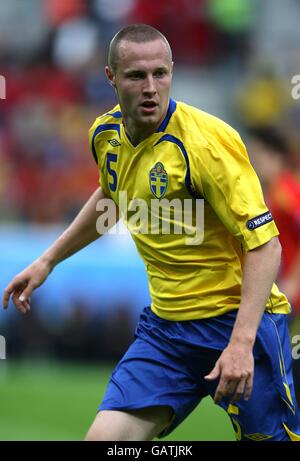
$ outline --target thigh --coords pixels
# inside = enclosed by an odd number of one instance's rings
[[[166,426],[170,423],[173,413],[170,407],[164,406],[154,406],[135,410],[120,411],[108,410],[103,410],[98,413],[85,438],[86,441],[144,441],[151,440],[164,430]]]
[[[177,427],[193,410],[200,402],[202,398],[208,394],[204,377],[211,371],[222,351],[201,346],[201,341],[206,342],[209,337],[211,344],[216,331],[215,325],[209,326],[201,321],[181,322],[172,322],[161,319],[154,315],[149,309],[144,309],[137,328],[135,340],[116,367],[112,374],[103,400],[99,408],[100,412],[111,411],[126,413],[152,407],[168,407],[171,411],[172,417],[168,424],[157,436],[161,437],[167,435]]]
[[[177,351],[174,356],[165,350],[161,341],[160,348],[138,337],[130,347],[113,372],[109,382],[102,402],[98,410],[102,411],[109,410],[128,412],[155,407],[168,408],[172,416],[165,431],[161,431],[160,436],[166,435],[185,419],[200,401],[203,395],[201,386],[187,365],[188,360],[180,359]],[[174,351],[177,346],[174,344]]]

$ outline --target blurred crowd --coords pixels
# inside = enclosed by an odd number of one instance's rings
[[[74,299],[72,309],[67,314],[52,319],[42,313],[42,303],[38,296],[35,296],[32,306],[32,313],[25,318],[19,315],[13,315],[10,321],[1,326],[1,333],[6,339],[6,354],[9,359],[36,360],[43,360],[48,359],[91,363],[100,361],[118,361],[132,342],[133,338],[136,320],[133,314],[130,303],[124,301],[115,305],[111,311],[104,310],[100,301],[97,311],[92,314],[87,308],[86,303],[78,299]]]
[[[0,199],[1,219],[40,223],[69,221],[97,185],[97,171],[88,151],[87,132],[96,117],[115,103],[114,95],[105,78],[103,69],[106,62],[107,46],[114,33],[127,23],[144,22],[152,24],[166,34],[173,48],[176,65],[195,66],[213,66],[230,55],[242,63],[248,53],[250,45],[249,35],[254,18],[254,2],[247,0],[242,2],[207,0],[128,0],[28,0],[24,2],[17,0],[0,2],[0,74],[6,78],[6,99],[0,101]]]
[[[113,34],[127,23],[145,22],[159,28],[168,38],[173,49],[176,66],[222,70],[232,62],[232,71],[239,75],[241,84],[228,108],[231,119],[236,119],[237,126],[281,122],[283,117],[289,127],[297,124],[300,114],[299,105],[292,104],[290,93],[277,69],[255,62],[255,26],[260,12],[257,0],[163,0],[121,0],[29,0],[25,2],[9,0],[0,3],[0,74],[6,78],[6,99],[0,101],[0,216],[1,220],[45,223],[69,221],[97,185],[97,170],[88,151],[87,132],[96,117],[115,103],[114,93],[106,82],[103,70],[106,61],[107,47]],[[295,144],[299,142],[298,129],[296,135]]]
[[[115,97],[104,76],[108,43],[113,35],[124,25],[136,22],[148,23],[161,30],[169,39],[177,67],[201,73],[205,70],[208,80],[218,74],[220,81],[234,82],[234,88],[227,94],[217,87],[220,99],[225,97],[228,118],[243,134],[254,166],[261,180],[267,202],[279,227],[283,249],[283,260],[278,282],[288,296],[300,318],[300,135],[298,127],[300,118],[300,101],[291,97],[291,79],[294,74],[300,74],[300,45],[297,19],[300,14],[300,0],[266,0],[262,3],[255,0],[28,0],[6,0],[0,2],[0,74],[6,78],[6,99],[0,100],[0,220],[9,222],[42,223],[69,222],[97,185],[97,169],[88,148],[87,132],[96,117],[115,104]],[[77,325],[84,322],[78,307],[69,326],[71,330],[63,339],[66,343]],[[50,335],[58,350],[62,345]]]

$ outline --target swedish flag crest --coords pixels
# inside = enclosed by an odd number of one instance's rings
[[[159,199],[163,197],[166,192],[168,185],[168,175],[162,163],[161,162],[157,162],[153,168],[151,169],[149,174],[150,180],[150,187],[151,191],[155,196],[155,197]]]

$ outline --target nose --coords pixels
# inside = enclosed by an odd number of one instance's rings
[[[154,79],[152,75],[149,75],[145,80],[144,88],[143,89],[143,93],[146,95],[150,95],[152,96],[156,94],[156,88]]]

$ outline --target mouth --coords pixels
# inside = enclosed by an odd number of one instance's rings
[[[155,112],[155,111],[158,106],[158,104],[156,102],[151,100],[147,100],[142,103],[141,104],[142,111],[146,113],[150,113]]]

